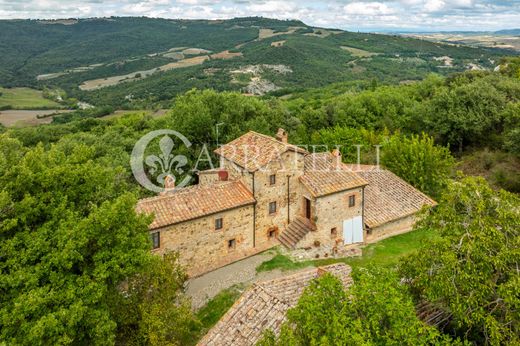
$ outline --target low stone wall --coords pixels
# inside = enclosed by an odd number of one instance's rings
[[[365,233],[365,243],[373,243],[384,239],[390,237],[400,234],[406,233],[412,230],[413,226],[415,222],[415,215],[411,215],[406,217],[395,220],[373,228]]]
[[[281,246],[281,250],[283,254],[289,257],[294,261],[302,261],[319,259],[336,258],[356,257],[362,255],[362,250],[359,244],[345,245],[341,243],[336,246],[333,246],[328,244],[317,246],[312,246],[305,248],[300,248],[293,250],[289,250]]]

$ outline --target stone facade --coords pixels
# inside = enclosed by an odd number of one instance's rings
[[[153,251],[160,253],[172,251],[177,251],[181,254],[180,263],[188,268],[188,275],[193,276],[210,271],[255,253],[253,249],[253,204],[235,209],[176,224],[159,229],[154,231],[160,232],[160,248]],[[217,218],[222,218],[222,229],[215,229],[215,222]],[[231,247],[229,242],[235,240]]]
[[[412,229],[415,222],[415,215],[410,215],[399,219],[389,222],[383,224],[379,226],[372,228],[366,228],[365,243],[372,243],[400,234],[408,232]]]

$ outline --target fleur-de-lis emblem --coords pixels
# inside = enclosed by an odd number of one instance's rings
[[[174,146],[173,140],[166,134],[159,142],[159,146],[162,154],[156,155],[148,155],[145,159],[146,165],[150,167],[149,171],[151,175],[155,175],[156,173],[160,172],[156,179],[157,183],[163,186],[166,176],[176,174],[172,174],[172,169],[175,164],[174,171],[179,175],[184,173],[183,166],[187,164],[187,158],[183,155],[178,155],[174,156],[172,153]]]

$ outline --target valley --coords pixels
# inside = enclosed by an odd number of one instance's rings
[[[221,21],[189,20],[169,20],[145,18],[114,18],[109,19],[84,20],[50,25],[40,21],[0,21],[0,29],[5,32],[18,31],[28,33],[20,38],[21,42],[32,43],[30,35],[36,30],[46,32],[46,42],[39,42],[46,48],[24,52],[10,52],[6,41],[7,51],[0,58],[0,85],[5,87],[20,86],[61,90],[69,97],[94,105],[141,109],[153,106],[167,107],[174,96],[194,88],[238,91],[258,96],[273,92],[288,94],[295,90],[318,87],[341,81],[376,80],[389,84],[419,80],[429,73],[447,74],[472,69],[494,69],[500,58],[512,52],[494,47],[473,47],[448,44],[407,37],[351,32],[307,26],[301,21],[282,21],[258,17],[238,18]],[[285,73],[269,70],[258,71],[249,78],[237,78],[235,71],[251,66],[284,65],[293,72]],[[86,44],[77,45],[88,32],[89,38]],[[14,54],[21,54],[21,59],[12,60]],[[108,36],[100,34],[105,30],[111,32]]]

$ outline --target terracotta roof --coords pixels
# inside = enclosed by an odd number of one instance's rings
[[[254,345],[261,337],[264,330],[271,329],[278,335],[282,324],[286,319],[286,313],[288,309],[295,306],[304,290],[312,280],[327,272],[336,276],[342,281],[344,286],[348,287],[352,281],[350,276],[351,268],[343,263],[339,263],[323,267],[308,269],[292,275],[255,284],[247,290],[210,331],[199,341],[198,345],[209,346],[232,345],[237,346]]]
[[[176,190],[165,195],[139,200],[136,209],[139,213],[155,214],[154,220],[150,226],[150,230],[181,222],[201,217],[226,210],[255,203],[256,202],[250,190],[241,181],[226,181],[208,185],[201,186],[197,185]]]
[[[300,176],[300,181],[304,184],[314,197],[318,197],[363,186],[369,184],[361,177],[353,172],[343,169],[341,159],[336,157],[329,153],[316,153],[305,156],[305,166],[304,175]]]
[[[376,166],[365,165],[359,166],[352,163],[352,165],[344,165],[345,169],[355,172],[366,180],[369,184],[365,189],[365,223],[370,227],[376,227],[387,222],[391,221],[417,213],[424,205],[436,205],[436,202],[417,189],[412,186],[393,173],[388,170],[382,169]]]
[[[279,155],[289,150],[306,154],[305,150],[296,146],[279,141],[272,137],[254,132],[249,130],[249,132],[215,150],[215,153],[229,160],[251,172],[255,171],[264,166],[271,161],[278,158]]]

